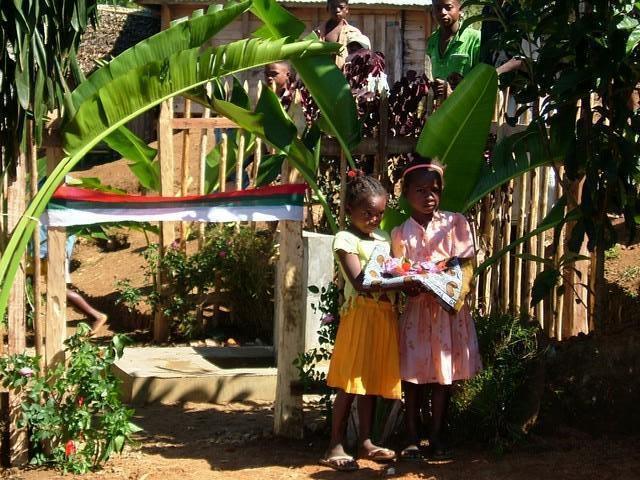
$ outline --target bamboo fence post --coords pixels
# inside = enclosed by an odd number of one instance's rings
[[[511,221],[513,198],[513,179],[506,184],[506,189],[501,197],[502,203],[502,214],[500,219],[502,223],[501,227],[501,247],[505,247],[509,245],[511,240]],[[510,252],[502,256],[500,264],[500,276],[501,284],[499,305],[501,306],[502,311],[507,311],[510,305],[510,290],[511,286],[510,273]],[[508,135],[504,114],[506,110],[509,98],[509,90],[503,92],[499,92],[499,106],[497,122],[498,127],[496,136],[498,142]]]
[[[206,170],[206,163],[208,140],[208,128],[202,128],[200,134],[200,151],[199,174],[198,192],[200,196],[205,194]],[[198,247],[200,251],[204,245],[206,222],[200,222],[198,228],[199,233],[198,238]],[[205,108],[203,114],[203,118],[211,118],[211,111],[209,108]],[[212,140],[212,147],[215,148],[216,144],[215,133]],[[206,90],[210,91],[210,86],[208,85]]]
[[[485,255],[485,260],[491,257],[493,250],[493,213],[494,191],[486,196],[483,200],[481,216],[481,240],[484,245]],[[485,314],[489,314],[490,304],[491,274],[495,267],[495,264],[483,272],[482,279],[482,286],[481,303]]]
[[[537,223],[539,225],[547,215],[548,203],[549,167],[544,166],[541,167],[540,188],[541,197]],[[545,245],[545,232],[539,234],[537,240],[537,248],[536,255],[542,258],[546,258]],[[544,305],[549,303],[551,300],[551,296],[547,296],[540,305],[540,311],[541,325],[546,329],[546,322],[549,320],[545,314],[545,310]]]
[[[554,305],[552,306],[553,316],[553,325],[549,321],[545,328],[545,332],[549,338],[555,337],[560,341],[562,338],[562,327],[564,315],[564,310],[565,292],[559,293],[557,289],[554,289]],[[559,262],[559,259],[565,254],[566,226],[561,229],[554,258],[556,266]],[[563,186],[562,179],[564,176],[564,166],[558,167],[558,178],[556,184],[556,198],[560,198],[563,194]]]
[[[187,196],[189,187],[190,171],[189,165],[190,157],[190,149],[191,145],[190,138],[190,128],[183,129],[183,138],[181,164],[181,174],[180,193],[181,197]],[[187,222],[180,222],[180,246],[182,250],[186,252],[187,237],[189,233],[189,226]],[[187,119],[191,118],[191,100],[186,98],[184,100],[184,118]]]
[[[221,151],[219,169],[219,192],[226,192],[226,172],[227,162],[228,140],[227,133],[223,132],[221,135]]]
[[[8,230],[6,226],[7,217],[8,213],[5,207],[7,199],[8,181],[8,175],[1,175],[0,180],[2,183],[0,190],[0,248],[3,252],[5,250],[8,234]],[[4,322],[0,322],[0,355],[5,355],[5,350],[4,338],[6,331]],[[2,154],[3,147],[0,145],[0,167],[4,173],[5,168],[4,157]],[[2,392],[2,388],[0,386],[0,392]]]
[[[530,184],[531,192],[529,205],[530,209],[528,219],[528,231],[533,231],[537,225],[539,190],[539,177],[537,169],[530,171]],[[539,266],[538,262],[529,261],[527,269],[524,302],[527,312],[531,313],[530,302],[531,304],[531,289],[534,281],[537,275]],[[534,235],[528,242],[528,252],[534,254],[537,250],[537,239]],[[537,304],[533,312],[534,317],[538,320],[539,309]]]
[[[513,294],[514,299],[513,304],[513,312],[519,315],[522,308],[522,288],[523,266],[523,260],[521,256],[524,250],[524,244],[522,242],[516,247],[514,263]],[[518,219],[516,227],[516,237],[521,238],[524,234],[527,217],[526,211],[528,188],[530,181],[528,172],[520,177],[518,185],[519,198],[518,213]]]
[[[245,147],[245,138],[243,129],[238,129],[236,134],[238,150],[237,153],[235,171],[236,176],[235,181],[235,188],[238,192],[243,189],[243,176],[244,168],[243,170]]]
[[[339,217],[339,227],[341,230],[345,228],[346,222],[346,217],[345,219],[346,211],[345,207],[346,191],[347,167],[346,156],[342,150],[340,153],[340,194]]]
[[[388,176],[387,157],[388,129],[389,131],[388,122],[389,111],[388,104],[388,99],[386,93],[383,92],[380,97],[379,115],[380,121],[378,135],[378,152],[374,164],[374,175],[378,177],[383,185],[388,189],[391,187]]]
[[[504,204],[502,196],[502,188],[499,188],[494,191],[495,205],[492,220],[492,255],[502,247],[502,224],[504,208]],[[489,298],[490,304],[489,313],[501,312],[502,305],[500,303],[500,287],[501,285],[500,278],[502,274],[501,262],[496,262],[492,267],[490,273],[490,285]]]
[[[24,268],[25,264],[23,255],[20,266],[20,270],[11,286],[7,314],[8,350],[9,355],[24,354],[26,347],[26,315],[25,304],[26,294]],[[10,175],[7,195],[8,201],[7,211],[8,215],[7,231],[12,232],[26,208],[26,169],[30,153],[21,151],[15,165],[15,169]],[[18,428],[17,424],[22,414],[21,406],[23,399],[23,394],[19,394],[9,391],[8,396],[9,430],[9,446],[10,464],[14,466],[25,465],[28,461],[28,435],[26,428]],[[27,149],[32,148],[28,144]]]
[[[33,320],[35,352],[39,359],[40,372],[44,372],[45,365],[44,360],[44,354],[43,331],[44,325],[42,315],[42,272],[40,254],[41,241],[40,240],[40,226],[39,223],[33,234],[33,282],[33,301],[34,311]],[[33,121],[28,121],[27,144],[30,148],[29,152],[30,170],[30,182],[31,198],[33,199],[38,191],[38,173],[37,150],[34,139]]]
[[[502,217],[502,246],[505,247],[511,243],[511,223],[513,199],[513,190],[514,182],[512,180],[507,183],[504,199]],[[511,309],[511,252],[504,255],[501,261],[501,280],[502,284],[501,293],[501,303],[502,308],[505,312]]]

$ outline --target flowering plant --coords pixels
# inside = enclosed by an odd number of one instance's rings
[[[65,340],[67,363],[62,362],[40,375],[37,357],[20,354],[0,358],[0,374],[2,385],[21,399],[21,416],[18,421],[18,428],[27,428],[29,433],[31,463],[39,465],[48,464],[55,466],[64,472],[83,473],[98,467],[110,457],[113,452],[121,452],[125,444],[139,428],[130,422],[133,412],[122,405],[118,393],[119,382],[111,372],[111,366],[122,354],[128,338],[118,335],[114,336],[110,344],[104,347],[97,346],[89,341],[90,327],[83,323],[79,323],[76,334]]]

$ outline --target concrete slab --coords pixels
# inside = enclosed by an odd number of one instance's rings
[[[126,348],[123,356],[114,366],[114,373],[122,382],[122,397],[125,402],[138,405],[156,402],[167,403],[186,401],[221,403],[255,400],[274,401],[275,395],[277,368],[275,368],[273,347],[257,347],[154,347]]]

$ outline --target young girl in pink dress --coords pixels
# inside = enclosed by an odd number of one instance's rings
[[[437,460],[444,460],[450,455],[443,444],[442,433],[453,382],[471,378],[482,368],[475,329],[468,305],[462,299],[453,311],[446,310],[433,294],[425,292],[409,298],[401,318],[400,331],[400,371],[405,399],[408,445],[400,456],[410,459],[420,459],[418,431],[420,403],[422,387],[426,384],[431,386],[431,421],[428,433],[431,458]],[[415,160],[404,169],[402,191],[411,208],[411,217],[392,231],[392,249],[394,257],[406,257],[412,261],[428,261],[437,262],[457,257],[462,265],[465,279],[470,280],[472,272],[471,259],[475,255],[471,230],[463,214],[438,210],[443,187],[443,167],[435,161],[414,156]],[[468,292],[468,283],[463,289],[463,293]]]

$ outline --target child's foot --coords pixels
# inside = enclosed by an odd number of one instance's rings
[[[106,314],[100,313],[102,314],[97,315],[91,327],[91,333],[94,334],[102,328],[106,324],[108,320],[108,316]]]
[[[419,448],[416,444],[411,444],[402,450],[400,454],[400,459],[408,461],[420,461],[424,459]]]
[[[376,446],[372,442],[368,441],[361,445],[359,454],[359,458],[373,461],[379,463],[387,463],[396,460],[396,454],[393,450],[382,447]]]
[[[453,453],[450,447],[443,442],[438,440],[433,440],[435,441],[430,441],[427,458],[429,463],[444,463],[449,462],[453,460]]]
[[[359,466],[353,457],[347,454],[346,453],[341,445],[337,445],[330,449],[326,452],[324,457],[318,461],[321,465],[329,467],[335,470],[345,472],[358,470]]]

